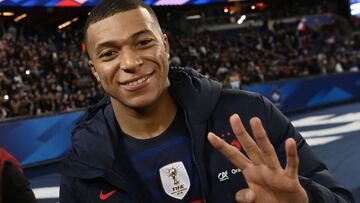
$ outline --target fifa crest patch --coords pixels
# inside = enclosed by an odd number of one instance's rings
[[[185,197],[190,188],[190,180],[188,174],[184,165],[183,162],[179,161],[181,162],[177,162],[166,165],[159,169],[160,175],[161,180],[163,188],[166,194],[174,198],[181,200]]]

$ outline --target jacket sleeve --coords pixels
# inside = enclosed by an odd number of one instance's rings
[[[314,153],[304,139],[285,116],[269,101],[265,98],[261,96],[265,107],[265,120],[263,120],[264,126],[273,145],[276,151],[280,161],[283,167],[286,167],[285,141],[288,138],[294,138],[297,144],[299,160],[299,179],[300,183],[306,191],[308,195],[310,203],[354,203],[355,201],[350,191],[349,191],[343,186],[331,175],[326,166]]]
[[[75,192],[76,184],[76,179],[65,175],[62,175],[61,179],[60,188],[60,203],[77,203],[79,202],[76,196],[76,190]]]
[[[4,166],[3,173],[2,172],[3,180],[2,185],[3,191],[2,191],[4,203],[24,203],[22,202],[31,203],[35,203],[37,202],[35,198],[34,194],[30,186],[30,184],[23,173],[15,166],[11,163],[10,162],[6,162]]]

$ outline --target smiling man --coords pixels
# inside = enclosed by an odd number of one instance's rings
[[[219,83],[210,80],[190,69],[168,67],[169,47],[167,36],[163,34],[153,10],[140,0],[104,0],[91,12],[85,27],[85,38],[90,58],[89,64],[93,74],[106,92],[108,96],[91,108],[73,131],[71,150],[59,169],[63,175],[60,193],[60,201],[66,203],[81,202],[235,202],[280,203],[303,203],[312,202],[321,203],[354,202],[351,194],[333,178],[324,165],[312,152],[304,140],[287,119],[267,100],[259,95],[243,91],[223,89]]]

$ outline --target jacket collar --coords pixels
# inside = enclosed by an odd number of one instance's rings
[[[218,82],[211,80],[200,74],[193,69],[190,68],[174,67],[170,69],[169,79],[171,83],[170,92],[174,99],[179,104],[184,108],[187,113],[190,124],[198,124],[206,122],[209,118],[215,108],[222,89],[222,85]]]

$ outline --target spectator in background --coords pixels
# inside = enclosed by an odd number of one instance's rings
[[[2,103],[3,103],[0,99],[0,120],[1,120],[5,118],[6,118],[8,113],[7,112],[8,110],[4,107]]]
[[[10,108],[12,109],[10,109],[13,115],[15,116],[19,116],[20,114],[20,110],[21,102],[19,98],[19,95],[14,95],[14,96],[10,101]]]
[[[30,184],[24,175],[19,162],[10,154],[4,149],[0,147],[0,203],[35,203],[36,201],[35,197],[30,186]]]
[[[81,98],[80,100],[86,96],[86,91],[95,88],[96,92],[93,98],[98,98],[102,97],[102,91],[93,83],[88,67],[83,64],[87,64],[87,56],[81,51],[81,40],[76,33],[68,33],[64,30],[55,32],[51,32],[47,31],[43,33],[34,32],[30,34],[22,34],[16,31],[16,25],[10,25],[4,33],[0,33],[0,96],[3,100],[1,104],[1,117],[31,116],[37,116],[72,111],[84,107],[97,101],[86,103],[78,100],[75,106],[73,99]],[[5,95],[7,99],[4,100]]]
[[[232,71],[227,74],[225,82],[225,86],[232,89],[242,89],[241,84],[241,76],[239,72],[237,71]]]

